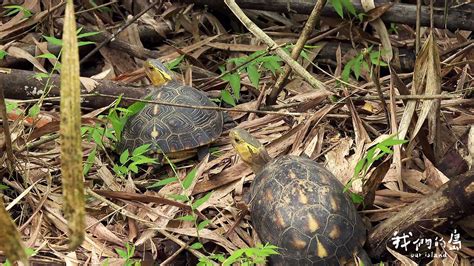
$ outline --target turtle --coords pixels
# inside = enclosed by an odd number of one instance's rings
[[[229,136],[232,145],[239,156],[255,173],[255,177],[250,187],[248,198],[248,202],[251,220],[255,230],[262,242],[277,246],[280,254],[270,256],[269,260],[271,265],[342,265],[348,262],[354,262],[355,254],[367,265],[372,265],[368,256],[363,247],[366,237],[366,229],[351,200],[343,191],[345,186],[328,170],[321,165],[304,156],[284,155],[272,159],[263,145],[257,139],[242,128],[230,129]]]
[[[197,152],[200,159],[207,153],[209,144],[218,138],[223,130],[223,113],[218,110],[201,109],[155,104],[149,103],[142,109],[128,118],[124,125],[120,140],[117,146],[117,150],[120,154],[127,149],[131,152],[138,147],[145,144],[150,144],[149,153],[154,154],[164,154],[173,162],[178,162],[193,157]],[[150,59],[145,62],[145,72],[152,83],[151,92],[147,97],[153,100],[184,105],[218,107],[203,92],[192,87],[181,84],[175,79],[173,73],[157,59]],[[161,157],[159,163],[167,162]]]

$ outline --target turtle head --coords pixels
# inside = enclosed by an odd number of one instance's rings
[[[150,59],[145,62],[145,72],[148,77],[151,81],[153,85],[158,86],[159,86],[163,85],[172,80],[173,80],[173,75],[172,73],[160,60],[156,59]]]
[[[255,174],[259,173],[270,160],[270,157],[264,146],[258,140],[243,129],[239,128],[231,129],[229,135],[231,143],[235,150],[239,155],[244,162],[251,167]]]

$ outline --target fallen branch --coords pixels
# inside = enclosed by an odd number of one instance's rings
[[[202,106],[172,103],[155,100],[149,100],[141,99],[150,93],[153,87],[152,86],[144,87],[136,87],[107,80],[99,80],[93,90],[87,90],[81,83],[81,88],[82,106],[97,108],[103,107],[109,105],[122,94],[121,106],[127,106],[138,101],[147,103],[186,108],[235,112],[253,113],[288,116],[303,116],[307,114],[303,113],[255,110],[234,108],[227,108],[207,106]],[[5,97],[12,99],[37,99],[42,95],[45,90],[46,79],[40,81],[32,76],[36,73],[31,71],[17,70],[11,69],[6,73],[0,71],[0,83],[5,84],[5,88],[10,88],[5,91]],[[59,100],[59,75],[51,75],[51,89],[48,95],[44,100]]]
[[[295,12],[301,14],[309,14],[316,1],[286,0],[275,0],[271,1],[257,0],[237,0],[240,8],[281,12]],[[385,23],[395,23],[406,24],[414,27],[416,23],[416,5],[397,3],[392,3],[395,4],[380,17]],[[465,5],[458,8],[450,8],[447,17],[447,28],[453,31],[457,29],[474,31],[474,13],[472,9],[466,8],[469,5]],[[180,0],[184,2],[204,5],[217,10],[221,9],[225,6],[222,1],[208,0]],[[435,8],[433,11],[433,17],[434,27],[439,28],[445,28],[444,21],[444,12],[443,8]],[[421,6],[420,26],[430,27],[430,10],[428,6]],[[322,16],[339,17],[332,6],[326,6],[322,12]],[[363,11],[360,1],[352,1],[355,8],[359,13]],[[376,7],[390,2],[387,0],[375,0]]]
[[[474,171],[470,171],[462,175],[455,177],[440,187],[437,191],[406,207],[390,218],[386,220],[369,233],[367,243],[369,255],[375,258],[380,257],[386,250],[387,245],[393,249],[393,247],[389,241],[393,236],[394,232],[398,231],[400,235],[404,232],[427,232],[456,221],[464,217],[474,214],[474,183]]]

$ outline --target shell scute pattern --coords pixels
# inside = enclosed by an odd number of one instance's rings
[[[223,117],[222,112],[214,110],[207,110],[191,108],[176,107],[164,105],[147,104],[142,110],[128,119],[124,126],[121,142],[118,147],[118,151],[121,152],[128,148],[131,151],[144,144],[151,144],[150,149],[153,152],[160,152],[169,153],[186,150],[190,150],[208,144],[216,139],[221,135],[223,127]],[[171,82],[161,87],[156,87],[151,95],[151,99],[165,102],[198,106],[217,106],[202,92],[191,87],[181,85],[175,82]]]
[[[268,163],[264,169],[255,177],[251,190],[250,211],[255,228],[263,242],[267,242],[279,246],[281,255],[271,258],[272,264],[277,265],[281,263],[288,265],[310,265],[314,264],[339,265],[338,261],[351,259],[360,247],[360,243],[364,241],[366,232],[361,220],[347,195],[343,193],[343,185],[327,170],[308,159],[295,156],[281,156]]]

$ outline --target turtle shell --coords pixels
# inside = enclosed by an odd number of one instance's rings
[[[366,231],[361,219],[349,197],[343,193],[343,185],[326,169],[310,159],[294,156],[283,156],[275,159],[267,164],[261,172],[257,173],[251,188],[251,199],[250,206],[251,216],[255,229],[263,243],[270,243],[279,247],[279,255],[273,256],[269,259],[273,265],[339,265],[352,259],[361,249],[365,241]]]
[[[223,115],[221,111],[179,107],[156,104],[147,104],[143,109],[129,118],[123,128],[121,140],[117,148],[120,153],[126,149],[131,151],[144,144],[151,144],[150,151],[168,154],[181,151],[193,149],[210,143],[215,140],[221,135],[223,127]],[[155,89],[151,94],[151,100],[155,100],[164,102],[196,106],[207,106],[218,107],[204,93],[192,87],[179,84],[175,82],[171,82],[161,87]]]

